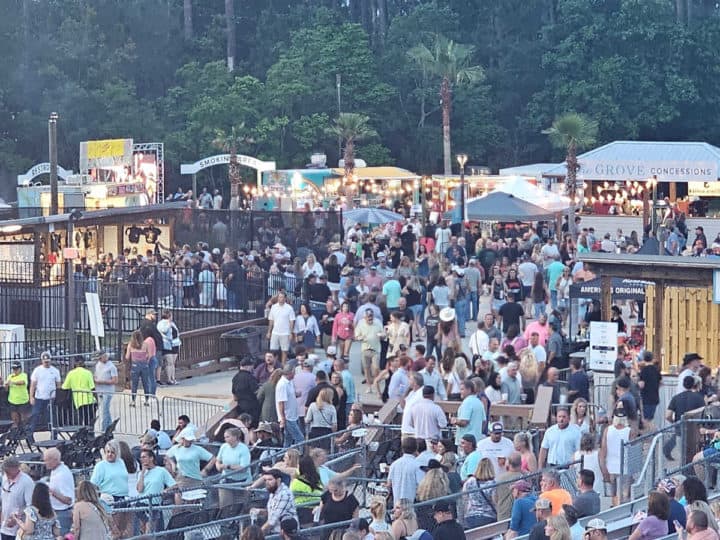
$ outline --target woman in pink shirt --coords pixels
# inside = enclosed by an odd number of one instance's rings
[[[339,313],[335,316],[332,329],[332,343],[335,344],[339,341],[342,348],[342,357],[348,358],[354,334],[354,314],[350,311],[348,302],[343,302]]]

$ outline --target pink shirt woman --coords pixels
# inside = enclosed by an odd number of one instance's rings
[[[335,316],[332,331],[332,340],[335,341],[338,339],[345,340],[352,340],[354,333],[354,314],[347,309],[345,304],[344,304],[341,312]]]

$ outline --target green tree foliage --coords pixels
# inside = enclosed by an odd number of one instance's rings
[[[356,154],[372,165],[392,163],[423,174],[443,171],[443,119],[438,71],[416,63],[407,52],[424,47],[432,53],[435,34],[471,50],[466,66],[482,68],[485,78],[452,87],[452,105],[445,123],[451,127],[453,150],[470,154],[470,164],[496,168],[521,163],[565,159],[568,149],[554,148],[542,131],[569,110],[597,121],[597,145],[618,139],[699,140],[720,144],[720,125],[710,119],[720,116],[720,12],[713,2],[690,0],[352,0],[250,0],[232,3],[236,54],[233,72],[227,72],[226,0],[6,0],[0,20],[0,196],[14,200],[14,176],[32,164],[47,159],[47,117],[53,110],[59,113],[59,156],[62,166],[77,169],[79,141],[105,137],[124,137],[165,142],[169,188],[190,183],[179,176],[179,165],[219,151],[213,144],[218,134],[244,124],[246,140],[240,151],[273,160],[282,168],[305,166],[312,152],[326,152],[330,166],[341,157],[336,138],[326,130],[341,111],[363,114],[379,136],[358,145]],[[184,22],[189,3],[192,11],[191,35]],[[338,111],[337,74],[341,81]]]

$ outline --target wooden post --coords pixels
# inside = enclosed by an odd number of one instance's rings
[[[607,275],[601,275],[601,316],[603,320],[609,320],[612,306],[612,277]]]
[[[677,186],[675,181],[673,181],[669,183],[669,198],[672,203],[675,203],[677,200]]]
[[[654,321],[652,350],[656,358],[660,357],[663,340],[662,334],[663,330],[662,319],[663,321],[663,310],[665,287],[665,280],[661,279],[655,279],[655,286],[654,313]],[[666,360],[664,358],[662,368],[667,370]]]

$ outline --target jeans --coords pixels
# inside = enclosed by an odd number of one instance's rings
[[[417,305],[410,306],[410,310],[412,311],[413,315],[414,318],[418,325],[418,327],[422,325],[423,323],[423,313],[424,309],[422,305],[419,304]]]
[[[426,341],[426,357],[433,355],[435,356],[437,363],[442,359],[440,342],[435,340],[428,337]],[[433,354],[433,350],[435,351]]]
[[[31,416],[29,421],[30,435],[32,438],[34,432],[38,427],[42,430],[47,429],[50,400],[45,400],[36,398],[32,407]]]
[[[157,386],[157,381],[156,372],[159,365],[157,355],[150,358],[149,363],[149,368],[148,381],[150,388],[149,392],[152,396],[156,394]]]
[[[139,381],[141,378],[146,401],[148,401],[151,391],[149,379],[149,363],[142,363],[136,362],[131,365],[131,398],[133,403],[135,402]]]
[[[643,419],[650,421],[654,420],[655,415],[658,404],[651,404],[643,403]]]
[[[465,337],[465,324],[468,318],[468,307],[469,309],[468,300],[465,298],[455,301],[455,309],[457,318],[458,332],[461,337]]]
[[[110,410],[112,395],[111,393],[102,393],[97,395],[100,401],[101,413],[101,428],[103,432],[109,427],[112,422],[112,418]]]
[[[234,291],[230,289],[227,289],[227,303],[229,309],[238,309],[239,301],[239,295]]]
[[[64,510],[57,510],[55,511],[57,519],[60,525],[61,536],[63,536],[69,532],[71,528],[72,524],[72,508]]]
[[[478,321],[479,301],[479,295],[478,291],[471,291],[469,294],[469,302],[470,306],[469,307],[473,312],[469,313],[468,320]]]
[[[297,421],[286,420],[284,430],[284,447],[288,448],[287,447],[304,442],[304,436],[301,430]]]
[[[557,308],[558,300],[558,294],[557,290],[550,290],[551,305],[552,309],[556,309]]]
[[[538,319],[542,314],[546,313],[546,306],[545,302],[542,302],[538,303],[533,303],[533,318]]]

